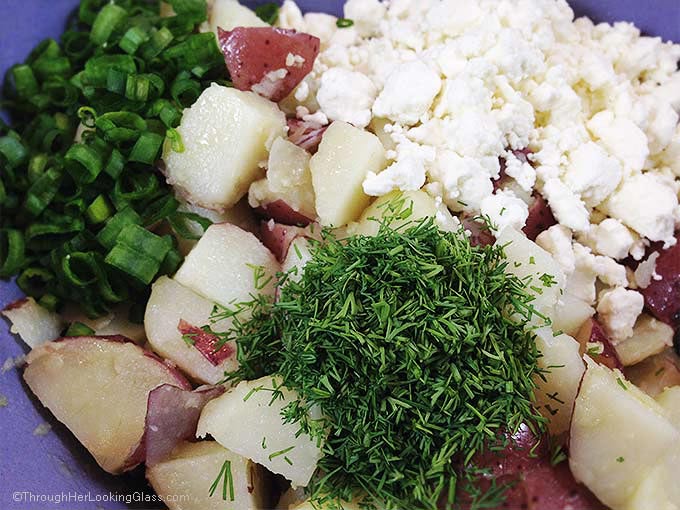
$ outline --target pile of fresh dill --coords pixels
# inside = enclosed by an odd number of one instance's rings
[[[533,377],[539,372],[534,337],[523,324],[534,312],[523,281],[504,272],[507,263],[501,247],[473,247],[463,233],[442,233],[431,219],[394,230],[384,221],[377,237],[352,237],[340,240],[327,233],[323,242],[316,244],[299,283],[283,276],[277,303],[261,299],[240,306],[253,314],[248,321],[236,320],[233,330],[223,335],[223,341],[234,339],[238,342],[240,369],[229,376],[233,380],[251,380],[266,374],[281,374],[285,385],[296,390],[302,399],[285,410],[286,420],[300,423],[302,429],[325,441],[317,475],[308,488],[312,498],[351,500],[361,494],[369,508],[416,509],[456,508],[465,476],[461,474],[474,455],[503,432],[525,423],[541,428],[543,423],[531,403],[534,388]],[[306,421],[308,407],[319,405],[325,417],[320,423]]]

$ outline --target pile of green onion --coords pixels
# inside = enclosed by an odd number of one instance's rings
[[[67,302],[76,302],[90,317],[104,314],[118,303],[131,301],[144,305],[150,284],[157,276],[173,272],[181,262],[175,236],[153,233],[156,225],[169,225],[176,236],[191,237],[185,221],[199,221],[205,229],[206,219],[178,211],[179,204],[157,166],[164,143],[172,144],[174,150],[182,151],[182,141],[175,130],[183,113],[212,82],[227,83],[227,72],[214,33],[198,33],[197,28],[207,17],[205,0],[168,0],[177,15],[161,18],[159,0],[83,0],[59,43],[49,38],[39,44],[23,64],[13,66],[5,76],[2,107],[12,115],[12,128],[0,120],[0,279],[18,275],[17,284],[46,308],[55,309]]]

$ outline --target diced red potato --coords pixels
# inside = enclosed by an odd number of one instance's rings
[[[666,388],[680,385],[680,358],[673,349],[667,349],[661,353],[648,358],[640,363],[625,369],[626,377],[643,391],[652,397],[656,397]]]
[[[180,318],[178,329],[184,338],[190,339],[193,346],[197,350],[214,366],[218,366],[227,360],[234,358],[236,354],[236,347],[229,343],[220,344],[220,339],[217,335],[208,332],[197,326],[191,324]]]
[[[466,231],[470,233],[469,237],[470,243],[474,246],[490,246],[494,244],[496,240],[493,234],[484,224],[472,217],[469,216],[462,219],[462,224]]]
[[[156,356],[142,349],[123,337],[71,337],[41,345],[29,353],[24,378],[30,389],[58,420],[65,424],[94,457],[98,464],[107,472],[115,474],[134,468],[141,461],[137,447],[144,431],[148,395],[155,388],[164,384],[174,385],[187,390],[191,387],[183,375]]]
[[[305,228],[275,223],[273,220],[261,222],[260,229],[260,238],[262,242],[275,256],[279,262],[283,262],[286,258],[290,246],[294,239],[299,237],[314,238],[318,238],[322,229],[317,225],[313,224]]]
[[[596,319],[592,318],[583,324],[576,337],[581,346],[581,354],[586,354],[589,350],[588,344],[592,345],[589,355],[594,361],[611,369],[622,369],[623,366],[611,341],[603,326],[596,320]]]
[[[170,510],[233,510],[271,508],[272,503],[269,498],[268,489],[272,484],[271,478],[264,469],[253,462],[224,448],[214,441],[204,441],[196,443],[183,442],[173,452],[171,458],[147,468],[146,476],[152,486]],[[219,473],[223,473],[215,490],[210,490]],[[227,479],[228,473],[222,471],[227,465],[230,470],[232,483]],[[224,499],[223,489],[228,491]]]
[[[291,142],[313,154],[317,152],[319,145],[328,126],[322,126],[314,122],[310,122],[295,118],[287,119],[288,127],[288,138]]]
[[[267,172],[266,177],[251,184],[248,196],[249,205],[281,223],[307,225],[316,217],[315,198],[310,167],[311,154],[284,138],[277,138],[272,144],[267,165]]]
[[[680,328],[680,241],[675,246],[667,250],[661,250],[656,263],[656,272],[662,279],[652,279],[649,286],[641,291],[645,299],[645,306],[656,318],[676,329]]]
[[[34,348],[40,345],[58,338],[64,326],[63,320],[58,314],[51,312],[40,305],[31,297],[21,299],[10,304],[1,312],[11,323],[11,332],[19,336],[29,347]]]
[[[489,469],[489,474],[480,476],[480,490],[489,487],[492,479],[498,484],[515,484],[506,493],[505,508],[519,508],[531,510],[599,510],[605,508],[590,492],[586,487],[578,483],[572,475],[567,464],[563,462],[555,466],[551,465],[547,437],[539,441],[527,426],[522,425],[516,434],[509,438],[508,446],[497,451],[489,449],[473,458],[471,464],[478,468]],[[445,504],[439,507],[446,510]]]
[[[178,328],[180,321],[201,326],[209,324],[212,312],[215,306],[214,302],[203,297],[172,279],[163,276],[154,283],[146,310],[144,323],[149,342],[154,351],[177,364],[191,379],[201,383],[214,384],[223,379],[223,372],[237,370],[238,364],[235,355],[225,359],[216,366],[212,363],[198,350],[184,341],[182,332]],[[222,332],[228,330],[232,324],[229,320],[222,320],[211,324],[213,331]],[[233,343],[228,345],[235,354]]]
[[[196,428],[203,406],[226,391],[224,386],[206,387],[192,391],[168,384],[164,384],[152,390],[148,395],[144,437],[142,441],[145,453],[145,462],[148,467],[160,463],[167,459],[175,448],[184,440],[192,440],[195,436]]]
[[[296,237],[291,243],[286,257],[282,263],[282,272],[289,274],[288,278],[294,281],[300,281],[304,272],[304,267],[313,258],[309,239],[305,237]]]
[[[226,307],[252,300],[254,296],[259,294],[273,296],[275,292],[276,274],[280,269],[280,265],[270,251],[252,234],[230,224],[217,224],[210,227],[187,257],[175,276],[176,281],[209,300]]]
[[[237,27],[265,27],[270,26],[262,20],[250,9],[242,5],[236,0],[210,0],[208,12],[208,21],[200,26],[201,31],[212,31],[218,37],[218,28],[225,30],[231,30]]]
[[[291,30],[269,27],[237,27],[230,31],[218,30],[220,44],[232,81],[237,89],[245,91],[254,91],[275,102],[281,101],[294,89],[311,70],[320,48],[320,40],[316,37]],[[275,73],[283,69],[283,77],[276,79],[276,77],[269,78],[270,73]]]
[[[530,207],[528,217],[523,231],[528,238],[533,241],[538,237],[538,235],[552,226],[558,224],[546,200],[540,194],[535,194],[533,203]]]
[[[677,483],[677,463],[680,458],[680,430],[670,421],[670,417],[658,403],[625,379],[622,373],[598,364],[591,360],[587,360],[587,368],[574,407],[569,440],[569,464],[575,478],[583,482],[607,506],[614,509],[673,508],[672,502],[680,501],[680,487]]]
[[[630,366],[638,363],[653,355],[658,354],[667,348],[673,346],[673,341],[674,331],[670,326],[643,312],[638,319],[635,325],[632,336],[618,343],[615,347],[618,356],[624,366]]]
[[[314,221],[291,208],[287,203],[282,200],[278,200],[273,202],[259,206],[255,211],[263,217],[267,219],[271,219],[280,224],[287,225],[307,225]]]

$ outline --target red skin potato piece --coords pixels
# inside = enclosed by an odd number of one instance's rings
[[[484,490],[491,487],[491,481],[495,480],[497,484],[512,484],[504,495],[505,502],[498,509],[557,510],[604,510],[605,508],[590,492],[586,487],[576,481],[570,471],[568,464],[564,461],[554,467],[550,461],[550,453],[547,440],[538,440],[527,426],[522,426],[516,434],[510,438],[507,446],[497,451],[486,451],[473,458],[472,463],[479,468],[488,470],[488,474],[481,477],[480,489]],[[462,507],[469,508],[469,504],[463,502]],[[440,508],[448,510],[445,505]]]
[[[615,349],[610,339],[603,326],[595,319],[591,318],[583,325],[575,337],[580,342],[580,351],[582,355],[587,352],[587,342],[599,342],[603,344],[604,348],[602,354],[591,355],[592,359],[598,363],[612,369],[616,369],[623,370],[623,365],[619,359]]]
[[[288,137],[291,142],[313,154],[316,153],[321,142],[323,135],[327,129],[327,126],[321,126],[318,124],[301,120],[301,119],[294,118],[287,120],[288,128]]]
[[[287,75],[276,83],[266,97],[275,102],[279,102],[291,93],[294,89],[311,70],[320,49],[320,40],[316,37],[291,30],[269,27],[238,27],[228,32],[218,28],[220,47],[225,57],[225,61],[234,85],[239,90],[248,91],[263,80],[267,73],[281,69],[287,69]],[[306,60],[301,64],[287,66],[286,61],[288,54],[298,55]]]
[[[530,240],[535,241],[539,234],[551,227],[557,224],[557,222],[546,200],[540,194],[535,194],[535,199],[529,210],[529,213],[523,232]]]
[[[220,340],[217,336],[209,333],[198,327],[192,325],[180,318],[178,326],[178,331],[184,335],[190,335],[193,341],[194,346],[212,365],[217,366],[226,360],[236,355],[236,350],[231,344],[227,343],[216,350],[216,346]]]
[[[649,286],[641,291],[645,299],[645,306],[657,319],[673,327],[677,332],[680,327],[680,241],[675,246],[667,250],[659,250],[659,256],[656,263],[656,273],[662,276],[660,280],[652,280]]]
[[[489,246],[494,244],[496,240],[493,234],[479,221],[472,217],[462,217],[462,224],[466,231],[470,231],[470,243],[474,246]]]
[[[4,311],[9,311],[15,309],[21,308],[25,304],[28,302],[28,298],[24,297],[17,300],[7,305],[4,309]]]
[[[285,260],[290,245],[294,239],[301,236],[308,237],[308,230],[304,228],[286,225],[281,225],[271,220],[261,222],[260,227],[260,238],[263,244],[272,252],[279,262]]]
[[[265,204],[255,209],[255,213],[267,219],[271,219],[280,224],[287,225],[295,225],[306,226],[313,222],[313,220],[305,216],[294,209],[282,200],[277,200],[268,204]]]

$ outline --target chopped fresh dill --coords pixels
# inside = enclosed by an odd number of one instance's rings
[[[324,455],[307,490],[314,501],[351,500],[362,494],[365,508],[428,510],[451,508],[462,493],[483,508],[487,499],[497,500],[505,488],[495,488],[496,493],[475,493],[469,461],[502,431],[515,431],[523,423],[540,432],[546,423],[533,406],[538,354],[533,333],[525,325],[537,314],[524,281],[506,272],[507,263],[502,246],[473,247],[464,232],[442,233],[431,218],[394,229],[384,220],[376,237],[354,236],[338,240],[327,230],[322,232],[322,241],[311,241],[312,255],[298,282],[281,275],[276,303],[262,296],[228,309],[217,309],[211,320],[233,319],[232,330],[218,334],[222,342],[237,341],[239,369],[227,377],[232,381],[253,380],[265,375],[279,375],[284,385],[298,392],[301,398],[284,408],[283,417],[320,441]],[[309,420],[309,408],[319,406],[323,419]],[[270,459],[288,453],[284,450],[270,454]]]
[[[209,490],[209,497],[213,497],[213,496],[222,481],[222,498],[225,502],[229,496],[229,501],[234,501],[235,497],[234,488],[234,484],[231,466],[231,461],[227,460],[223,463],[221,470],[213,482]]]
[[[262,449],[267,449],[266,441],[266,437],[263,437],[262,440],[261,445]]]
[[[623,463],[625,461],[624,457],[621,456],[616,459],[616,461],[619,463]]]
[[[273,453],[268,456],[268,457],[270,461],[277,457],[287,454],[295,448],[295,446],[291,446],[289,447],[284,449]]]
[[[617,378],[617,384],[623,388],[623,389],[627,391],[628,389],[627,385],[620,379],[622,378]]]

